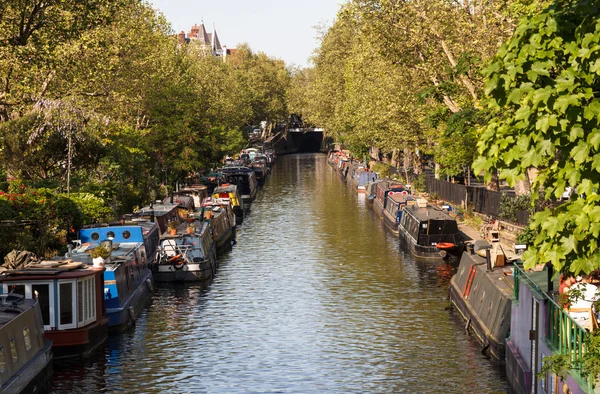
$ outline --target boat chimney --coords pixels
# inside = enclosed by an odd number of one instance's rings
[[[552,292],[553,290],[553,267],[552,263],[547,263],[546,267],[547,269],[547,273],[548,289],[548,293]]]
[[[67,246],[68,251],[67,252],[67,256],[68,258],[72,257],[72,254],[73,246],[70,242]]]
[[[491,261],[491,253],[490,248],[486,248],[486,258],[487,268],[487,272],[489,272],[493,271]]]

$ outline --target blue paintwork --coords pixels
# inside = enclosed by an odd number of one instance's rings
[[[113,248],[110,260],[105,263],[104,282],[104,293],[106,309],[106,314],[109,319],[108,325],[110,329],[121,329],[132,325],[143,306],[151,291],[152,274],[149,265],[154,262],[156,255],[159,235],[157,225],[150,222],[142,222],[138,225],[117,225],[113,226],[85,228],[80,231],[80,239],[82,244],[89,243],[91,248],[96,247],[100,243],[107,242],[109,235],[113,238],[112,242]],[[72,255],[76,261],[81,253],[77,251]]]

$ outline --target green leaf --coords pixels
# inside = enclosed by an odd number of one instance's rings
[[[579,126],[574,126],[576,127],[571,128],[569,136],[569,138],[568,138],[570,142],[573,142],[578,139],[584,137],[584,133],[583,129]]]
[[[532,112],[530,107],[528,106],[522,106],[516,111],[515,116],[515,120],[521,120],[528,119]]]
[[[548,69],[551,64],[550,60],[545,62],[535,62],[532,66],[531,70],[537,74],[537,75],[544,76],[548,76],[550,75]]]
[[[582,163],[588,158],[589,150],[589,145],[583,141],[580,141],[577,146],[572,149],[570,155],[573,159],[576,165],[578,165]]]
[[[589,134],[587,140],[588,143],[593,146],[596,151],[600,146],[600,130],[596,129],[593,129],[592,133]]]

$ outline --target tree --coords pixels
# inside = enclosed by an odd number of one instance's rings
[[[486,92],[489,97],[489,107],[494,116],[482,132],[478,145],[480,156],[476,163],[476,169],[490,171],[497,170],[512,185],[525,177],[529,168],[534,167],[539,171],[532,184],[532,200],[542,193],[546,199],[559,198],[567,186],[578,189],[573,200],[552,209],[548,208],[534,216],[532,229],[538,233],[534,242],[524,256],[526,267],[530,268],[537,264],[551,263],[557,272],[587,273],[600,268],[600,250],[598,246],[600,231],[600,132],[598,127],[600,116],[600,31],[598,2],[582,0],[578,1],[558,1],[542,13],[522,21],[511,40],[502,46],[486,71]]]

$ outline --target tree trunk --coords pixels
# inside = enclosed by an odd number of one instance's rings
[[[492,175],[492,179],[486,184],[486,189],[493,191],[500,191],[499,179],[497,171],[494,171]]]
[[[434,174],[435,179],[439,180],[440,178],[440,166],[436,161],[435,165]]]

